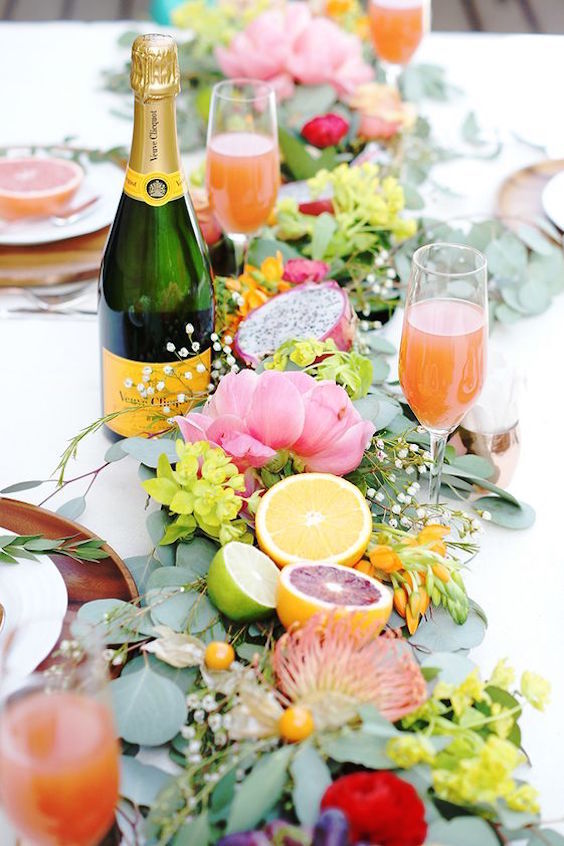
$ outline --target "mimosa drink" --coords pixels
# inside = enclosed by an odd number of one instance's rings
[[[487,323],[484,310],[478,305],[459,299],[439,298],[419,301],[408,306],[405,314],[399,362],[400,381],[408,403],[422,425],[437,432],[451,431],[459,423],[478,397],[484,381],[486,363]]]
[[[209,139],[207,149],[207,186],[213,212],[225,231],[229,233],[254,233],[266,222],[275,204],[279,183],[279,166],[278,147],[273,138],[256,133],[246,132],[228,132],[213,136]]]
[[[118,797],[118,748],[109,707],[97,700],[74,692],[58,691],[53,693],[33,692],[15,699],[5,707],[0,720],[0,803],[19,832],[33,843],[48,846],[96,846],[111,826]]]
[[[386,62],[397,65],[404,65],[408,63],[418,47],[427,28],[427,19],[428,9],[426,3],[421,0],[369,0],[369,14],[371,34],[373,45],[378,58]]]

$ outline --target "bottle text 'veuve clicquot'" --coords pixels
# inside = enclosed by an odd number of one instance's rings
[[[175,98],[180,89],[176,46],[171,37],[160,35],[139,35],[132,47],[131,85],[135,95],[133,139],[123,192],[102,262],[99,290],[99,319],[101,340],[103,412],[105,416],[120,412],[106,422],[115,436],[151,434],[166,428],[168,418],[184,413],[204,395],[209,382],[214,314],[212,277],[208,254],[187,191],[179,157],[176,131]]]

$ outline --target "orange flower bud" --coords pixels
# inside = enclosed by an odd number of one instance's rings
[[[366,559],[362,559],[355,565],[355,569],[369,576],[373,576],[374,572],[374,569],[371,563]]]
[[[422,596],[420,591],[413,591],[409,597],[408,603],[408,607],[414,617],[418,616],[421,612]]]
[[[420,614],[413,615],[410,609],[407,605],[406,612],[406,620],[409,633],[412,635],[415,633],[418,627],[420,619]]]
[[[369,553],[369,558],[372,565],[377,569],[387,573],[392,573],[402,569],[403,565],[400,557],[390,546],[382,545],[376,545]]]
[[[393,601],[394,607],[396,611],[401,617],[405,618],[406,614],[407,600],[407,594],[403,588],[397,588],[394,592],[394,597]]]
[[[420,610],[421,615],[425,615],[428,609],[430,602],[430,598],[427,591],[425,587],[422,587],[420,591],[421,595],[421,599]]]
[[[429,524],[422,529],[418,534],[418,540],[421,544],[425,543],[425,544],[435,540],[440,540],[450,533],[450,528],[441,524]]]
[[[434,563],[432,566],[432,571],[434,575],[444,583],[448,582],[450,579],[450,573],[447,567],[439,563]]]
[[[446,556],[447,552],[446,544],[442,540],[438,540],[431,544],[430,549],[434,552],[444,557]]]

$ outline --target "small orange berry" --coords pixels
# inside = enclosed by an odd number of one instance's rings
[[[369,550],[369,556],[371,564],[377,569],[383,572],[389,573],[396,572],[404,567],[400,557],[390,546],[385,545],[378,545]]]
[[[235,653],[233,648],[228,642],[214,641],[207,646],[205,651],[204,660],[208,669],[220,671],[229,669],[235,658]]]
[[[313,717],[309,709],[301,706],[291,706],[284,711],[279,721],[279,729],[281,737],[287,742],[294,743],[302,741],[311,735],[315,728]]]

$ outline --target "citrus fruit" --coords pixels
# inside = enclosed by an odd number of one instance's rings
[[[212,641],[206,648],[204,656],[204,661],[209,670],[215,670],[219,671],[228,669],[235,659],[235,653],[233,648],[229,643],[220,641]]]
[[[35,216],[46,216],[60,211],[75,193],[84,176],[83,169],[76,163],[65,159],[33,157],[21,158],[8,158],[0,159],[0,217],[11,219]]]
[[[301,706],[291,706],[284,711],[279,721],[279,726],[280,736],[288,742],[294,743],[304,741],[315,729],[313,717],[309,709]]]
[[[231,620],[245,622],[262,619],[272,614],[276,604],[276,594],[279,572],[276,566],[263,552],[245,543],[233,541],[227,544],[216,553],[210,565],[207,580],[209,596],[216,607]]]
[[[260,546],[280,567],[299,561],[318,561],[347,565],[353,565],[360,559],[368,544],[372,529],[372,521],[370,509],[363,495],[358,488],[341,477],[320,473],[307,473],[288,477],[275,484],[261,499],[256,516],[256,534]]]
[[[280,575],[276,610],[283,625],[288,628],[294,624],[302,624],[316,614],[323,613],[351,614],[360,625],[373,626],[376,634],[378,626],[382,628],[388,621],[392,608],[392,593],[385,585],[357,570],[333,564],[302,562],[285,567]]]

